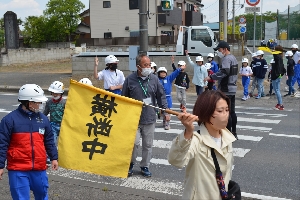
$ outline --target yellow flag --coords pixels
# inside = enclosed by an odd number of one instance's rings
[[[91,86],[71,80],[68,96],[66,104],[58,143],[59,165],[64,168],[71,169],[103,175],[126,178],[128,174],[128,169],[130,162],[138,125],[142,108],[143,102],[138,101],[128,98]]]
[[[272,54],[280,54],[283,52],[279,51],[271,50],[270,48],[266,47],[258,47],[258,49],[264,51],[264,52],[268,52]]]

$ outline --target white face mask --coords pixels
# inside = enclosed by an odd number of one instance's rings
[[[60,94],[59,96],[53,97],[54,100],[57,100],[61,98]]]
[[[143,70],[141,72],[142,76],[146,77],[152,73],[152,69],[150,68],[141,68],[141,67],[139,68]]]
[[[39,104],[39,110],[37,111],[41,111],[40,112],[44,110],[44,103],[40,103],[42,104]]]
[[[218,56],[221,58],[223,58],[225,56],[222,52],[218,51],[217,52]]]

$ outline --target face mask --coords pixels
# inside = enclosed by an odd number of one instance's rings
[[[297,51],[298,50],[292,50],[292,52],[294,55]]]
[[[217,52],[218,56],[221,58],[225,57],[224,56],[224,54],[222,52],[218,51]]]
[[[216,116],[212,116],[210,123],[215,129],[220,130],[226,128],[228,122],[229,112],[226,112],[226,114],[219,114]]]
[[[110,69],[114,71],[117,69],[117,64],[111,64]]]
[[[59,96],[53,97],[54,100],[57,100],[61,98],[60,94]]]
[[[37,111],[43,111],[44,109],[44,103],[40,103],[42,104],[39,104],[39,110]]]
[[[155,73],[155,69],[153,67],[152,72],[153,73]]]
[[[211,62],[212,60],[212,58],[208,58],[208,61]]]
[[[152,69],[150,68],[141,68],[141,67],[139,68],[143,70],[141,72],[142,76],[146,77],[152,73]]]

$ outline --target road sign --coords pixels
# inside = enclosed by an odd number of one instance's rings
[[[259,4],[260,2],[260,0],[246,0],[246,3],[250,6],[255,6]]]
[[[220,40],[224,40],[224,23],[222,22],[221,21],[219,25],[220,27],[219,26],[220,31]]]
[[[260,7],[245,7],[245,12],[248,13],[260,12]]]
[[[241,34],[242,33],[245,33],[246,31],[246,27],[245,26],[241,26],[239,30]]]
[[[244,16],[240,16],[239,19],[239,23],[241,24],[245,24],[246,22],[246,18]]]

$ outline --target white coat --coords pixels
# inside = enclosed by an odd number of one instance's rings
[[[236,140],[232,133],[226,129],[221,129],[222,141],[221,149],[217,146],[216,142],[212,139],[205,126],[201,123],[200,128],[200,133],[194,132],[191,140],[187,141],[184,137],[184,133],[181,134],[174,139],[168,155],[168,159],[169,163],[177,167],[181,168],[186,165],[186,171],[184,184],[183,199],[196,200],[221,200],[219,189],[216,180],[216,171],[211,154],[211,148],[215,148],[215,153],[223,176],[226,187],[226,192],[228,189],[228,184],[232,176],[233,154],[232,142]]]

